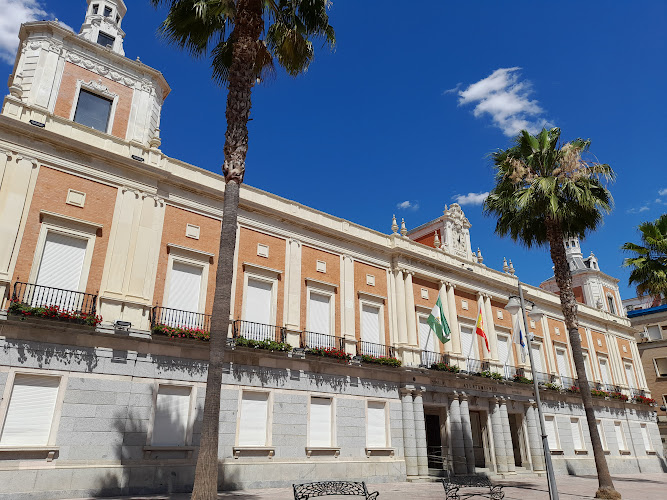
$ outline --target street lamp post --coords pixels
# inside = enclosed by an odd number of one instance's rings
[[[537,378],[535,375],[533,354],[531,346],[531,337],[528,332],[528,324],[522,287],[520,281],[518,281],[518,301],[516,296],[510,296],[509,301],[505,309],[512,314],[516,314],[521,309],[523,320],[525,326],[528,352],[531,369],[533,376],[534,391],[539,418],[542,441],[550,500],[558,500],[559,496],[555,479],[551,457],[542,409]],[[530,316],[539,319],[544,314],[537,306],[533,305]]]

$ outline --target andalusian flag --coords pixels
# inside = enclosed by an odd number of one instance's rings
[[[488,340],[488,339],[484,331],[482,312],[481,305],[480,307],[478,317],[476,325],[476,334],[484,338],[486,346],[487,351],[491,352],[490,351]]]
[[[439,296],[427,320],[428,324],[438,338],[443,344],[450,340],[450,328],[445,317],[440,297]]]

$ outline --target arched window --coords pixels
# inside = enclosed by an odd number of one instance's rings
[[[611,314],[616,314],[616,311],[613,297],[610,295],[608,295],[607,298],[608,303],[609,311]]]

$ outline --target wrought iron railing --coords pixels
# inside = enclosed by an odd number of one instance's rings
[[[383,344],[379,344],[363,341],[358,341],[356,344],[356,352],[358,356],[367,355],[377,357],[395,357],[394,352],[394,348]]]
[[[285,328],[278,326],[252,322],[241,320],[235,320],[233,323],[233,338],[242,337],[251,340],[263,341],[266,340],[278,342],[285,342]]]
[[[620,388],[617,386],[612,384],[608,384],[604,383],[603,385],[602,383],[602,390],[606,391],[607,392],[620,392]]]
[[[51,287],[16,281],[13,286],[11,301],[31,307],[45,307],[56,306],[60,309],[70,312],[92,315],[96,315],[97,294],[93,294]]]
[[[536,379],[539,384],[553,383],[555,379],[556,378],[552,375],[548,373],[540,372],[533,372],[532,374],[528,374],[527,377],[533,380],[535,380]]]
[[[509,364],[505,364],[502,368],[502,373],[505,379],[511,380],[518,376],[525,377],[525,373],[523,368],[518,368]]]
[[[480,373],[486,371],[490,371],[490,362],[472,358],[467,358],[466,363],[466,372],[470,374]]]
[[[572,387],[579,387],[579,383],[578,379],[573,378],[565,376],[560,376],[560,379],[561,385],[564,389],[568,389]]]
[[[430,367],[434,364],[442,363],[449,364],[449,356],[444,354],[425,350],[421,350],[421,365],[426,367]]]
[[[204,331],[210,331],[210,327],[211,315],[158,306],[154,306],[150,312],[150,318],[151,330],[158,325],[163,325],[176,328],[195,329],[200,329]]]
[[[631,387],[629,389],[630,397],[643,396],[647,395],[645,394],[647,393],[643,390]]]
[[[300,347],[308,349],[334,348],[344,350],[343,338],[331,335],[308,331],[302,331],[300,335]]]

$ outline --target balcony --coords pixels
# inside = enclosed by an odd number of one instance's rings
[[[339,349],[344,351],[344,346],[343,339],[339,337],[331,335],[308,331],[302,331],[300,334],[300,347],[304,349],[333,349],[331,348]]]
[[[281,343],[285,343],[286,335],[285,328],[277,326],[241,320],[235,320],[233,323],[233,338],[237,338],[241,337],[248,340],[259,341],[271,341]]]
[[[378,344],[364,341],[357,341],[356,346],[356,352],[357,356],[370,356],[378,358],[395,358],[395,351],[393,347],[382,344]]]
[[[486,371],[490,371],[490,362],[472,358],[468,358],[467,357],[465,367],[466,365],[465,372],[469,374],[476,374],[481,373]]]
[[[195,338],[201,340],[210,340],[210,325],[211,315],[157,306],[154,306],[150,311],[150,318],[151,332],[155,334],[162,334],[173,338],[177,337],[182,338]]]
[[[421,366],[429,368],[434,364],[441,364],[439,363],[449,364],[450,362],[449,356],[444,354],[431,351],[422,350],[420,356],[421,362]]]
[[[73,323],[84,324],[91,326],[95,326],[101,322],[101,318],[96,315],[97,294],[92,294],[16,281],[12,288],[11,303],[8,309],[8,313],[28,317],[45,318]]]

